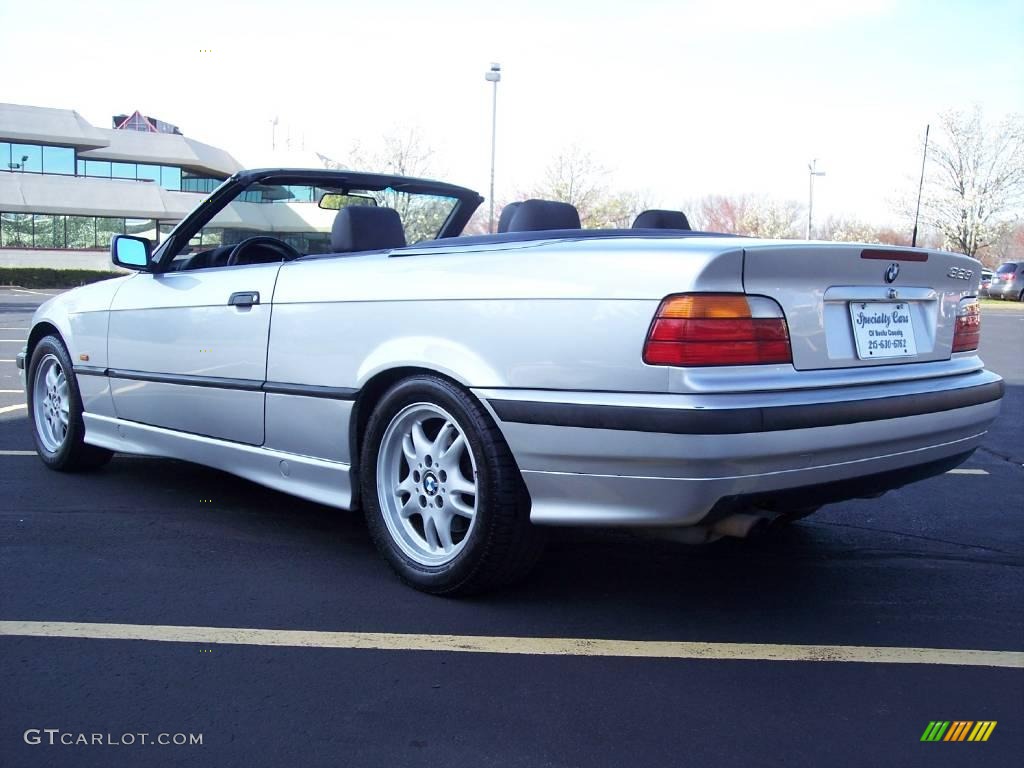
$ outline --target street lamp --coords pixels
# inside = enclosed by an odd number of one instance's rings
[[[806,239],[810,241],[812,234],[814,178],[817,176],[825,176],[825,171],[818,171],[816,166],[817,162],[816,157],[808,164],[809,176],[809,196],[808,215],[807,232]]]
[[[501,68],[499,63],[491,63],[490,70],[485,73],[485,81],[494,83],[492,109],[492,135],[491,158],[490,188],[489,203],[490,212],[489,217],[489,231],[493,234],[495,230],[494,209],[495,163],[496,143],[496,110],[497,86],[501,79]]]

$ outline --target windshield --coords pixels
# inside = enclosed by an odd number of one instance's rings
[[[1016,272],[1017,264],[1013,262],[1008,262],[1000,266],[997,271],[997,274],[1004,274]]]
[[[173,259],[178,266],[198,253],[237,244],[248,238],[262,235],[274,237],[304,255],[331,253],[331,230],[339,208],[352,206],[372,206],[393,208],[399,213],[406,241],[409,245],[436,238],[458,202],[454,197],[400,192],[390,188],[379,190],[348,189],[341,193],[320,186],[253,184],[243,190],[190,239],[188,245]],[[317,203],[328,192],[337,205],[331,208],[322,207]],[[162,240],[173,228],[169,225],[161,231]]]

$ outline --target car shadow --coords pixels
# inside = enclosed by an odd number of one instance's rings
[[[154,531],[171,532],[187,549],[202,548],[207,566],[220,576],[249,580],[248,569],[259,568],[258,582],[249,586],[250,617],[259,627],[261,614],[285,625],[309,626],[311,605],[320,607],[330,628],[364,627],[378,630],[674,639],[733,640],[754,621],[760,642],[834,642],[836,637],[878,644],[879,632],[914,633],[916,611],[923,611],[926,626],[938,593],[963,605],[953,622],[975,627],[979,616],[998,610],[999,591],[981,592],[976,577],[952,583],[948,574],[993,567],[997,575],[1024,564],[1021,555],[968,549],[959,544],[906,536],[877,522],[907,502],[900,491],[878,500],[848,502],[754,540],[725,540],[697,547],[624,530],[549,529],[547,549],[528,580],[478,597],[455,601],[423,595],[401,585],[376,554],[360,512],[346,512],[289,496],[219,471],[174,460],[117,456],[100,471],[72,475],[50,472],[31,456],[5,458],[0,488],[7,510],[115,516],[114,529],[133,529],[130,540],[99,543],[115,558],[129,547],[157,573],[174,570],[173,555],[154,543]],[[0,421],[0,447],[31,448],[25,418]],[[102,583],[111,575],[95,571],[90,577]],[[279,582],[267,593],[268,581]]]

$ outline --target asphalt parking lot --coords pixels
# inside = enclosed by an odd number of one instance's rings
[[[982,356],[1008,383],[1002,418],[962,469],[879,498],[840,504],[763,539],[697,548],[615,532],[557,531],[533,578],[517,588],[467,601],[428,597],[401,586],[374,551],[360,517],[278,494],[219,472],[178,462],[118,456],[101,472],[72,476],[49,472],[34,457],[14,356],[23,344],[32,310],[48,293],[0,289],[0,623],[0,765],[414,766],[1017,765],[1024,750],[1024,390],[1024,306],[984,309]],[[998,722],[985,743],[921,742],[926,726],[933,720]],[[105,638],[33,637],[10,633],[14,622],[70,622]],[[202,745],[127,744],[123,734],[202,734]],[[122,744],[48,744],[45,728],[75,735],[101,733]],[[200,632],[189,643],[187,628],[268,629],[266,634]],[[923,664],[918,648],[945,649]],[[41,744],[25,743],[28,729],[39,730]]]

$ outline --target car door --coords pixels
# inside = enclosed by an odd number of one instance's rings
[[[114,407],[119,418],[179,431],[255,445],[264,442],[264,390],[272,297],[280,263],[229,266],[178,272],[141,273],[126,283],[116,296],[110,312],[108,344],[108,363]]]

